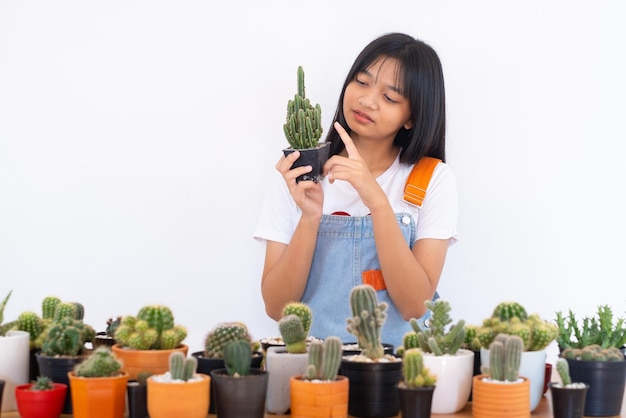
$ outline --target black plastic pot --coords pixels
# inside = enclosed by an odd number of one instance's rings
[[[580,382],[590,385],[586,396],[584,416],[616,416],[620,415],[623,401],[626,379],[626,361],[588,361],[567,359],[570,371],[571,379],[574,382]]]
[[[73,410],[72,406],[70,385],[68,373],[73,370],[75,366],[84,360],[84,357],[59,357],[45,356],[38,352],[37,351],[36,355],[40,375],[49,377],[53,382],[66,384],[68,388],[63,409],[63,414],[71,414]]]
[[[4,388],[5,384],[5,380],[0,379],[0,412],[2,409],[2,401]]]
[[[382,363],[351,361],[342,359],[341,374],[349,378],[349,400],[348,411],[349,415],[364,418],[375,418],[392,417],[398,415],[399,409],[399,398],[397,386],[402,377],[402,361]]]
[[[554,418],[582,418],[584,415],[586,394],[589,388],[589,384],[582,388],[567,388],[551,383],[549,386],[551,397],[552,409]]]
[[[213,387],[212,396],[215,400],[216,415],[220,418],[263,418],[265,415],[265,405],[268,381],[269,376],[267,371],[256,368],[251,368],[248,376],[234,377],[228,375],[225,368],[211,371],[211,379]]]
[[[128,408],[128,418],[148,418],[147,403],[147,386],[144,384],[140,384],[136,379],[128,382],[127,386]]]
[[[294,162],[291,168],[295,168],[310,165],[312,166],[312,171],[296,178],[296,183],[305,180],[311,180],[318,183],[321,180],[323,172],[323,167],[329,156],[329,148],[330,143],[320,143],[317,148],[302,149],[298,150],[300,154],[299,158]],[[292,148],[288,148],[283,150],[284,155],[286,156],[296,151]]]
[[[435,386],[416,388],[410,388],[404,387],[401,383],[398,387],[400,409],[402,418],[431,418],[431,413],[432,399],[435,387]]]

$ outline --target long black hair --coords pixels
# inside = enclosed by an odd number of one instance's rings
[[[347,85],[379,59],[394,59],[398,61],[399,67],[398,79],[402,94],[409,99],[413,125],[411,129],[401,128],[394,141],[395,145],[401,147],[400,162],[411,165],[425,155],[445,160],[445,91],[442,66],[437,53],[427,44],[408,35],[400,33],[388,33],[374,40],[365,47],[356,59],[345,80],[340,96],[334,120],[338,122],[349,132],[342,106]],[[345,148],[335,128],[331,125],[325,141],[331,143],[330,153],[335,156]]]

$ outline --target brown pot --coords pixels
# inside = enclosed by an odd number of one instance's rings
[[[124,372],[116,376],[104,377],[80,377],[75,375],[73,371],[68,373],[72,396],[73,418],[123,418],[126,404],[126,390],[128,379],[128,373]]]
[[[204,374],[198,373],[194,376],[202,378],[196,381],[188,381],[183,383],[177,382],[173,383],[156,381],[153,376],[147,379],[147,393],[148,411],[150,418],[206,418],[209,405],[210,393],[210,376]]]
[[[119,344],[115,344],[111,348],[116,357],[122,361],[123,366],[123,370],[129,374],[129,380],[138,380],[139,373],[146,372],[153,374],[162,374],[169,370],[169,358],[171,353],[175,351],[180,351],[187,357],[188,345],[181,344],[178,348],[166,350],[136,350],[124,348]]]
[[[349,381],[347,377],[339,375],[334,381],[320,382],[313,382],[305,380],[300,376],[292,376],[290,380],[291,418],[344,418],[348,417],[348,407]]]
[[[522,381],[518,383],[504,383],[485,381],[486,375],[482,374],[473,377],[472,406],[472,418],[530,418],[531,414],[530,401],[530,382],[526,377],[521,377]]]

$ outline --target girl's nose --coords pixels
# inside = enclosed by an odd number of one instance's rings
[[[358,98],[358,103],[362,106],[366,108],[370,108],[375,109],[376,105],[375,100],[369,95],[363,95]]]

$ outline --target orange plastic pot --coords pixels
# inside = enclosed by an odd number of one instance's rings
[[[291,410],[290,417],[295,418],[348,418],[349,378],[339,375],[335,381],[321,382],[314,382],[305,380],[300,376],[292,376],[290,379],[290,394]]]
[[[522,382],[516,383],[503,383],[486,381],[482,380],[488,376],[481,374],[473,377],[472,402],[472,418],[530,418],[531,414],[530,399],[530,381],[526,378],[522,376]]]
[[[202,378],[199,380],[193,380],[182,383],[180,382],[160,382],[151,377],[147,379],[147,393],[148,413],[151,418],[206,418],[209,406],[210,394],[210,376],[202,373],[197,373],[196,376]]]
[[[108,377],[77,377],[73,371],[68,373],[72,398],[73,418],[124,418],[126,402],[126,390],[128,379],[128,373],[123,372],[120,375]]]
[[[122,361],[124,371],[128,373],[130,380],[138,380],[139,373],[145,372],[153,374],[162,374],[169,370],[169,357],[172,352],[179,351],[183,353],[186,358],[188,350],[188,346],[183,344],[174,349],[166,350],[136,350],[124,348],[119,344],[115,344],[111,348],[116,357]]]

